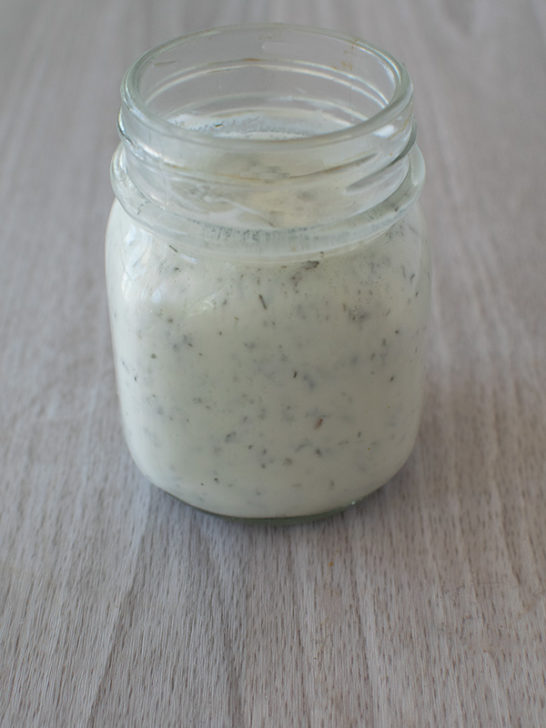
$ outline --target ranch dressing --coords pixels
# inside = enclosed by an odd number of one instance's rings
[[[110,306],[119,393],[126,437],[133,457],[148,479],[187,502],[211,512],[244,517],[281,517],[324,513],[350,504],[385,482],[400,469],[414,446],[420,416],[423,381],[423,345],[429,290],[428,258],[410,217],[366,244],[333,253],[313,255],[309,260],[235,263],[212,257],[196,263],[153,235],[138,233],[132,220],[116,202],[109,227]]]

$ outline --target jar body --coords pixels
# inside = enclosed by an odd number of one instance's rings
[[[423,350],[429,303],[429,253],[418,203],[414,203],[402,218],[383,231],[355,243],[303,255],[233,258],[208,252],[198,255],[166,236],[150,231],[115,202],[110,216],[106,249],[107,282],[117,381],[126,441],[136,463],[149,481],[195,507],[221,515],[257,519],[282,519],[321,515],[351,505],[390,479],[402,466],[412,450],[418,430],[423,391]]]

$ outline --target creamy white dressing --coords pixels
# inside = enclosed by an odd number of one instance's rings
[[[423,344],[429,298],[429,262],[418,207],[380,236],[349,247],[309,254],[308,258],[231,259],[206,253],[197,258],[185,253],[182,245],[146,231],[115,202],[107,232],[107,279],[118,388],[127,443],[137,464],[148,480],[192,505],[222,515],[255,518],[287,518],[328,512],[352,504],[391,478],[408,458],[417,436],[423,388]]]

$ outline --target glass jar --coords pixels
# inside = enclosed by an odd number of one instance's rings
[[[423,343],[429,305],[429,258],[418,200],[425,169],[415,139],[411,82],[404,67],[388,54],[358,40],[315,29],[278,25],[223,28],[178,39],[145,54],[129,71],[123,83],[119,126],[122,140],[112,160],[112,180],[116,198],[108,223],[106,253],[107,283],[118,390],[127,444],[140,470],[153,483],[195,507],[228,517],[285,520],[320,516],[347,507],[388,481],[408,459],[417,435],[423,392]]]

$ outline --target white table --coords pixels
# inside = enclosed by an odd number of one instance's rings
[[[222,3],[157,0],[0,0],[1,162],[0,371],[2,376],[0,462],[0,724],[8,726],[282,726],[546,726],[546,239],[546,4],[538,0],[415,0],[285,1],[226,0]],[[429,168],[424,200],[434,250],[435,274],[425,412],[417,449],[398,477],[355,509],[321,523],[282,529],[234,524],[200,514],[147,484],[132,465],[120,433],[103,280],[103,233],[111,198],[107,167],[115,144],[119,81],[125,69],[147,48],[178,34],[231,22],[265,20],[304,22],[362,35],[405,60],[415,83],[420,142]]]

